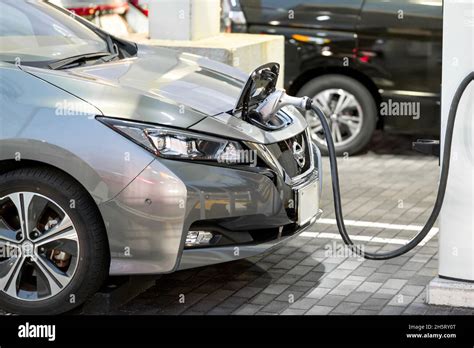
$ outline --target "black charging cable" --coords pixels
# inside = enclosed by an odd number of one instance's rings
[[[462,96],[469,83],[474,80],[474,72],[471,72],[461,83],[457,89],[452,101],[448,116],[444,141],[444,148],[442,157],[440,181],[436,200],[432,211],[427,222],[419,233],[405,245],[393,251],[381,253],[376,253],[366,252],[354,244],[347,232],[343,217],[340,192],[338,170],[335,148],[328,123],[324,114],[317,106],[313,105],[310,98],[306,105],[306,110],[313,110],[321,121],[328,148],[329,157],[332,180],[332,186],[335,212],[337,224],[340,234],[345,244],[351,247],[355,253],[371,260],[384,260],[393,258],[404,254],[416,247],[426,236],[434,225],[442,207],[447,185],[449,170],[451,149],[454,129],[455,119],[459,103]]]

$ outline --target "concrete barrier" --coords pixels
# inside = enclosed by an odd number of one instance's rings
[[[237,34],[239,33],[223,33],[218,35],[197,40],[167,40],[149,39],[146,34],[131,34],[126,38],[139,43],[171,48],[182,52],[186,52],[206,57],[238,68],[248,73],[260,65],[270,62],[278,62],[281,66],[281,71],[278,83],[279,88],[283,86],[284,68],[284,37],[275,35]]]

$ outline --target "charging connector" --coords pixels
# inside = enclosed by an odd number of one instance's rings
[[[306,109],[311,103],[310,98],[306,97],[294,97],[287,95],[284,90],[276,90],[267,97],[256,109],[256,112],[260,115],[262,122],[268,122],[282,107],[292,105],[298,108],[302,109]]]

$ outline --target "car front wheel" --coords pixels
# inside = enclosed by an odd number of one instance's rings
[[[78,183],[61,172],[46,168],[26,168],[0,174],[0,262],[0,308],[8,312],[24,314],[56,314],[65,312],[81,304],[100,287],[108,274],[109,258],[103,223],[99,217],[93,201]]]
[[[305,84],[298,93],[299,96],[307,96],[312,98],[315,105],[321,109],[326,117],[331,131],[335,146],[337,155],[350,154],[354,154],[360,152],[370,141],[376,124],[377,116],[376,104],[371,94],[366,87],[354,79],[343,75],[336,75],[332,74],[318,77]],[[306,112],[306,119],[310,128],[312,139],[320,148],[323,153],[327,155],[327,146],[322,126],[320,121],[312,110]]]

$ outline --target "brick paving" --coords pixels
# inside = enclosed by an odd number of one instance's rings
[[[437,236],[408,254],[392,260],[374,261],[328,254],[330,248],[343,246],[341,240],[299,236],[270,252],[244,260],[178,272],[161,277],[152,288],[117,310],[114,314],[255,315],[336,315],[341,314],[362,315],[373,314],[388,315],[411,314],[460,314],[473,315],[474,310],[429,305],[425,303],[425,287],[437,273]],[[434,201],[439,169],[437,159],[416,154],[410,151],[411,138],[388,136],[378,133],[372,141],[371,150],[364,154],[340,160],[340,169],[345,219],[386,223],[424,225]],[[409,239],[417,232],[413,231],[366,227],[347,227],[351,234],[384,238]],[[334,219],[328,162],[325,158],[324,165],[323,218]],[[338,233],[335,224],[316,224],[309,230],[315,232]],[[398,247],[392,244],[371,243],[365,245],[366,250],[382,251]]]

